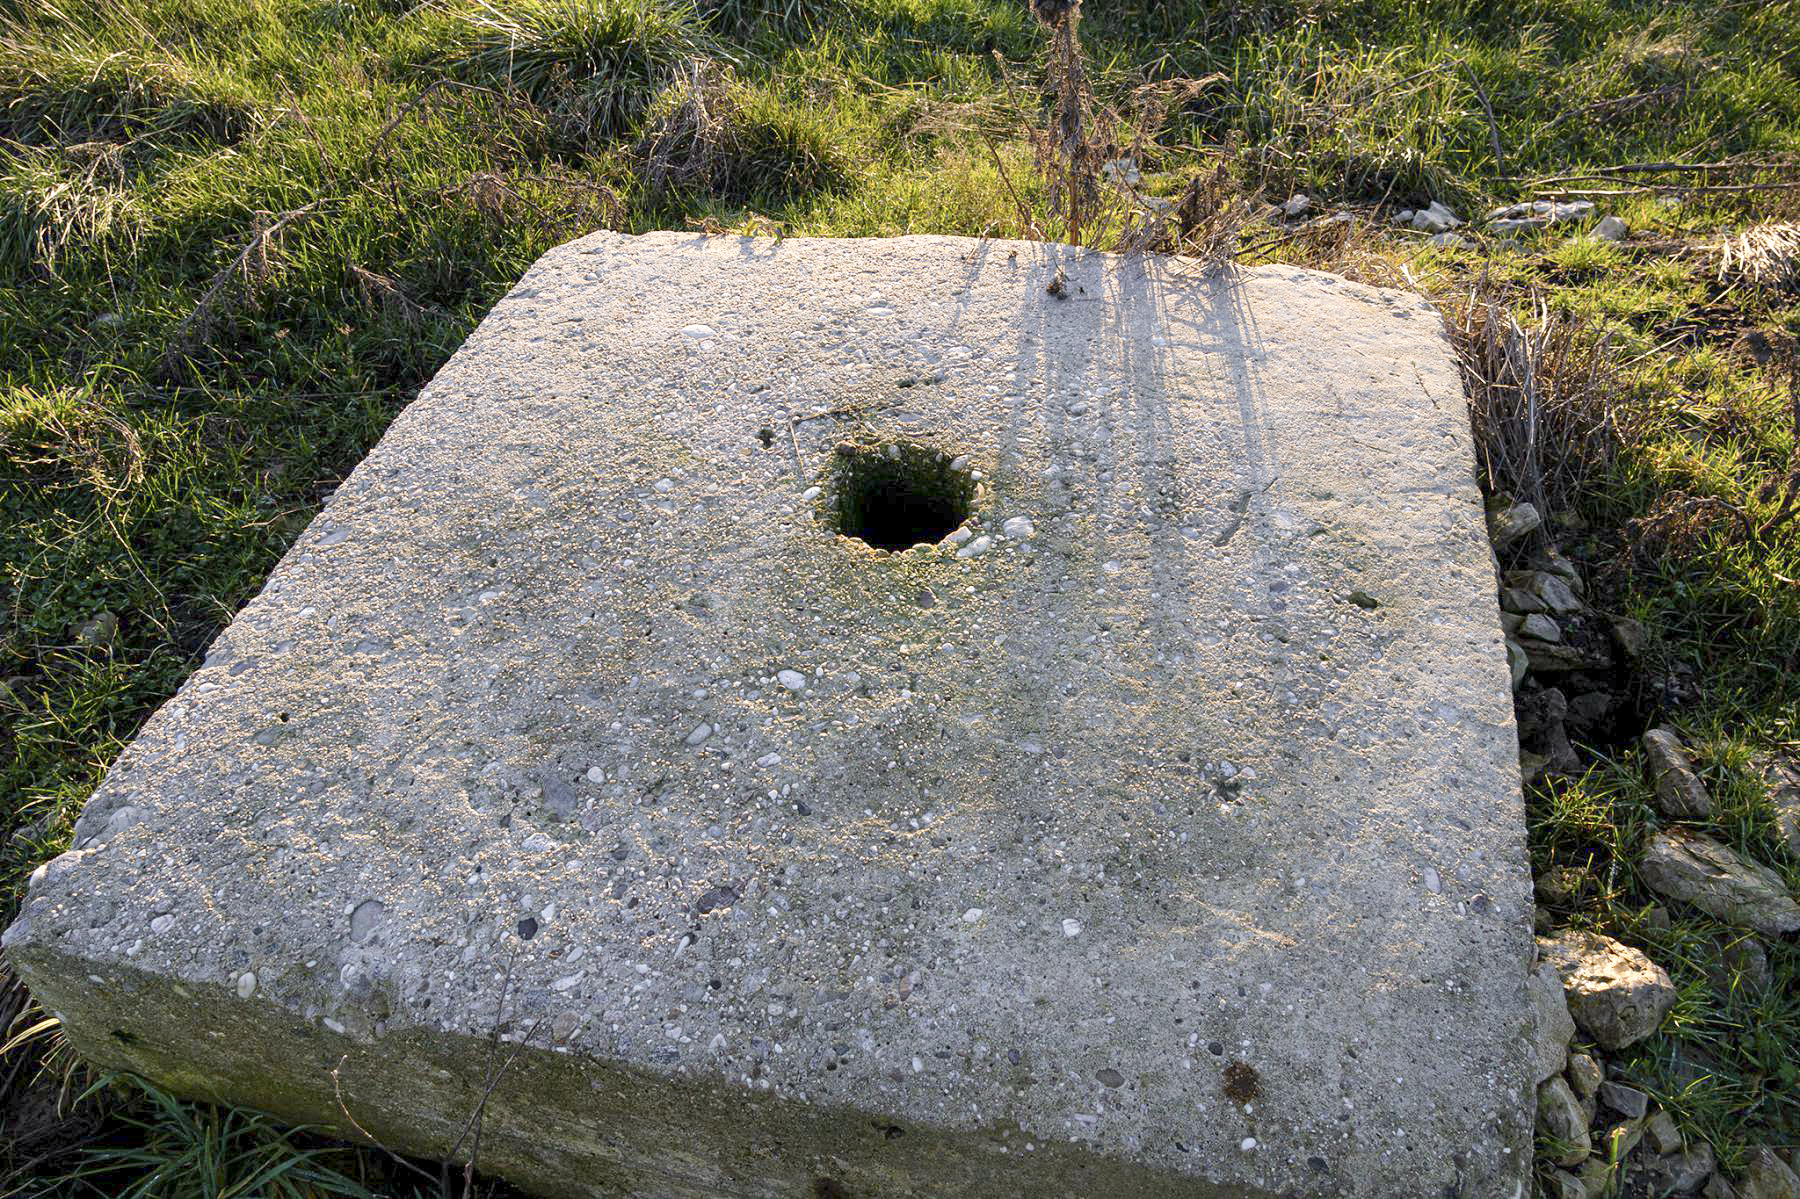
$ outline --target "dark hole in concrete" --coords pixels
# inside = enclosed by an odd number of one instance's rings
[[[840,446],[835,465],[835,521],[839,532],[886,551],[899,551],[921,543],[933,544],[959,527],[969,517],[974,497],[974,481],[966,471],[953,466],[951,457],[929,447],[891,442],[882,447]]]

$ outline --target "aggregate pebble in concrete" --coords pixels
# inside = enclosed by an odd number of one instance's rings
[[[1232,273],[1040,245],[936,238],[849,242],[593,234],[534,265],[344,485],[183,687],[121,756],[80,820],[74,849],[41,869],[6,943],[11,960],[87,1056],[175,1087],[346,1130],[344,1109],[393,1147],[431,1157],[459,1138],[487,1076],[489,1037],[521,1045],[485,1109],[482,1166],[546,1194],[574,1196],[1520,1196],[1529,1170],[1532,1097],[1524,990],[1531,909],[1508,672],[1463,399],[1437,316],[1418,298],[1280,266]],[[962,535],[890,555],[829,528],[839,444],[922,447],[976,489]]]

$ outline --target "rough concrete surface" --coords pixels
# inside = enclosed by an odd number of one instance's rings
[[[485,1110],[480,1164],[528,1188],[562,1196],[1519,1196],[1528,1177],[1532,1115],[1526,995],[1530,898],[1509,679],[1461,389],[1435,314],[1420,298],[1281,267],[1208,277],[1191,264],[948,237],[846,242],[597,234],[554,250],[531,269],[359,467],[89,801],[72,850],[39,872],[6,943],[11,960],[86,1055],[194,1094],[235,1100],[433,1156],[458,1140],[495,1063],[509,1062]],[[974,515],[944,543],[890,554],[832,531],[846,447],[883,455],[887,443],[969,490]]]

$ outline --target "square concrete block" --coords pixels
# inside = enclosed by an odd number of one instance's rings
[[[479,1164],[547,1196],[728,1197],[1520,1196],[1532,1153],[1525,994],[1530,898],[1509,680],[1462,392],[1437,316],[1420,298],[1278,266],[1210,277],[1193,266],[1029,244],[938,238],[853,241],[596,234],[549,253],[493,312],[336,494],[175,697],[147,723],[87,806],[71,850],[39,871],[5,945],[11,961],[87,1057],[198,1095],[251,1105],[419,1155],[468,1154],[470,1119],[486,1086]]]

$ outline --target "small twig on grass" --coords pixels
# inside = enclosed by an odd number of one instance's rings
[[[343,1096],[341,1080],[341,1072],[350,1055],[345,1054],[330,1072],[334,1087],[334,1096],[341,1112],[352,1127],[373,1146],[379,1149],[397,1164],[419,1175],[431,1183],[438,1184],[440,1180],[417,1164],[394,1152],[365,1128],[351,1113]]]
[[[291,223],[313,212],[326,202],[321,199],[278,214],[270,224],[262,223],[267,214],[257,213],[257,229],[232,261],[215,273],[195,307],[177,328],[164,353],[161,368],[164,376],[173,376],[179,371],[181,356],[210,340],[234,279],[241,281],[247,293],[271,275],[270,249],[278,235]]]
[[[1484,112],[1496,161],[1496,169],[1499,174],[1504,175],[1505,165],[1501,139],[1490,100],[1484,88],[1468,63],[1463,62],[1463,69],[1475,91]]]
[[[1598,176],[1677,172],[1748,171],[1767,170],[1792,170],[1797,164],[1790,162],[1726,162],[1694,163],[1667,161],[1618,164],[1584,168],[1580,173],[1525,178],[1521,177],[1511,180],[1533,183],[1547,183]]]
[[[1001,160],[993,141],[986,130],[982,129],[978,132],[993,161],[1000,179],[1013,203],[1021,221],[1021,233],[1033,240],[1043,240],[1042,234],[1028,208],[1015,190],[1009,173]],[[994,55],[999,58],[997,50]]]

